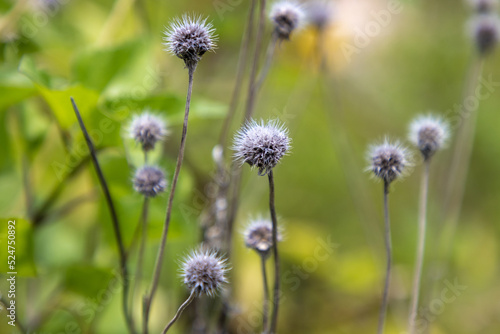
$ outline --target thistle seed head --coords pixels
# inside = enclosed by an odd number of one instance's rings
[[[137,142],[141,144],[144,151],[148,151],[154,149],[156,143],[164,139],[168,132],[166,128],[165,123],[162,119],[149,113],[150,112],[145,112],[141,114],[134,116],[130,125],[129,130],[130,137],[132,137]]]
[[[470,5],[476,12],[481,13],[488,13],[494,11],[497,6],[498,2],[498,0],[468,0],[468,1]]]
[[[273,245],[273,240],[272,233],[273,227],[271,221],[260,218],[251,221],[244,231],[244,238],[246,246],[256,251],[263,256],[267,256]],[[278,228],[278,234],[277,236],[279,242],[282,238],[281,233]]]
[[[202,249],[193,251],[189,256],[187,256],[182,263],[181,276],[185,284],[191,291],[195,291],[197,295],[205,294],[211,296],[217,295],[217,293],[227,281],[226,274],[229,269],[227,266],[226,260],[218,256],[215,251],[209,250],[200,250]]]
[[[310,2],[306,8],[307,21],[315,28],[320,31],[324,30],[330,23],[333,17],[333,10],[331,2],[321,1],[317,0],[317,1]]]
[[[273,4],[270,13],[270,18],[274,26],[274,30],[278,37],[282,40],[289,40],[290,36],[293,31],[298,29],[303,22],[304,18],[304,13],[301,7],[297,4],[293,2],[287,1],[280,1]]]
[[[426,116],[418,116],[410,125],[409,138],[418,148],[423,156],[426,160],[433,156],[435,152],[442,148],[449,136],[449,128],[447,123],[439,117],[430,115]]]
[[[391,143],[386,139],[382,144],[373,146],[369,149],[369,157],[370,165],[368,169],[377,177],[383,180],[387,183],[389,183],[404,175],[406,168],[410,166],[410,156],[408,150],[397,142],[395,143]]]
[[[214,33],[215,29],[211,23],[207,23],[207,19],[202,19],[199,15],[198,17],[190,16],[185,14],[180,18],[175,19],[171,24],[169,28],[165,31],[164,44],[170,52],[183,60],[187,68],[194,70],[198,62],[205,53],[216,48],[216,43],[217,37]]]
[[[136,171],[133,180],[134,189],[141,194],[147,197],[155,197],[160,193],[164,192],[167,186],[167,182],[165,178],[164,172],[160,169],[156,167],[152,166],[144,166]]]
[[[476,47],[480,55],[485,55],[492,51],[496,46],[499,40],[500,36],[500,20],[496,14],[477,14],[470,22],[470,29],[473,40],[475,41]]]
[[[265,175],[274,168],[290,148],[290,144],[291,140],[288,136],[288,130],[276,120],[268,121],[265,125],[263,121],[259,123],[252,120],[237,132],[232,149],[235,150],[234,157],[242,163],[247,163],[252,167],[258,168],[258,175]]]

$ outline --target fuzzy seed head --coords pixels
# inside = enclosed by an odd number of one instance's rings
[[[273,228],[271,220],[260,219],[252,220],[245,230],[244,233],[244,238],[246,246],[256,251],[263,256],[267,256],[273,245],[273,239],[272,234]],[[281,233],[278,228],[278,233],[277,238],[280,242],[282,238]]]
[[[497,6],[498,2],[498,0],[468,0],[468,1],[470,5],[476,12],[481,13],[488,13],[494,11]]]
[[[385,182],[390,183],[404,175],[406,168],[410,166],[410,156],[407,149],[399,144],[398,142],[392,143],[386,139],[382,144],[370,147],[369,156],[370,165],[368,169],[373,172],[375,176],[381,179]]]
[[[496,14],[477,14],[470,22],[470,29],[472,37],[475,42],[477,49],[480,55],[485,55],[491,52],[496,46],[500,38],[500,20]]]
[[[449,128],[447,123],[442,118],[430,115],[428,116],[418,116],[410,125],[410,131],[409,138],[418,148],[423,156],[426,160],[433,156],[439,149],[443,148],[444,145],[449,136]]]
[[[306,8],[307,21],[315,28],[320,31],[324,30],[331,22],[333,17],[333,11],[332,6],[330,2],[321,1],[317,0],[317,1],[310,2]]]
[[[136,171],[133,180],[133,185],[135,190],[141,194],[147,197],[154,197],[161,193],[165,191],[167,184],[164,173],[161,169],[153,166],[144,166]]]
[[[304,13],[301,7],[297,4],[293,2],[287,1],[280,1],[273,4],[270,14],[270,18],[274,26],[275,32],[281,40],[289,40],[290,36],[293,31],[298,29],[303,22],[304,18]]]
[[[252,167],[258,168],[258,175],[265,175],[274,168],[290,148],[290,144],[291,140],[288,136],[288,130],[276,120],[268,121],[265,125],[263,121],[259,123],[252,120],[238,131],[234,139],[234,143],[233,147],[235,159],[243,163],[247,163]]]
[[[215,50],[217,37],[214,33],[215,29],[211,23],[207,23],[207,18],[203,19],[199,16],[197,17],[185,15],[180,18],[175,19],[171,24],[169,28],[165,31],[164,44],[171,53],[184,60],[186,67],[190,69],[194,69],[201,58],[206,52]]]
[[[164,139],[168,132],[166,128],[165,123],[161,118],[151,114],[149,112],[145,112],[141,114],[134,116],[130,125],[129,130],[130,137],[134,139],[138,143],[142,144],[142,149],[147,152],[148,151],[154,149],[156,143]]]
[[[226,260],[216,255],[215,251],[205,250],[195,250],[183,260],[181,277],[182,277],[185,285],[192,291],[194,290],[199,295],[205,294],[209,296],[215,296],[217,293],[227,281],[226,275],[228,270]]]

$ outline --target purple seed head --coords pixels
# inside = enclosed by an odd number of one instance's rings
[[[491,52],[496,46],[499,40],[500,36],[500,20],[496,14],[485,14],[484,13],[475,15],[469,23],[470,33],[475,43],[477,49],[480,55],[485,55]]]
[[[141,114],[134,116],[131,123],[129,127],[129,134],[131,138],[135,139],[135,141],[141,144],[144,151],[148,151],[154,149],[156,143],[164,139],[168,132],[166,128],[165,123],[161,118],[151,114],[149,112],[145,112]]]
[[[273,4],[270,13],[270,17],[271,21],[274,26],[274,30],[278,37],[282,40],[289,40],[290,36],[293,31],[298,29],[303,23],[304,19],[304,13],[301,7],[297,4],[293,2],[287,1],[280,1]]]
[[[428,159],[444,146],[449,136],[449,125],[442,118],[431,115],[425,116],[418,116],[410,125],[409,138],[413,144],[417,146],[424,158],[424,159]]]
[[[273,246],[272,229],[273,231],[272,221],[260,218],[252,220],[246,228],[244,232],[244,238],[246,246],[256,251],[263,256],[267,256]],[[278,241],[281,241],[282,238],[280,229],[278,227]]]
[[[411,166],[410,157],[408,150],[397,142],[393,143],[389,142],[387,139],[381,144],[370,147],[369,154],[369,159],[370,165],[367,169],[374,173],[375,177],[382,179],[385,182],[390,183],[404,175],[408,167]]]
[[[156,167],[152,166],[144,166],[136,171],[133,180],[133,185],[135,190],[141,194],[147,197],[154,197],[163,192],[164,192],[167,186],[167,181],[166,181],[164,172],[160,169]]]

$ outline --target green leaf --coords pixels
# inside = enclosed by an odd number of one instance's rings
[[[119,280],[119,274],[116,270],[114,273],[110,270],[106,268],[100,268],[88,265],[75,265],[67,268],[64,279],[64,285],[66,289],[75,293],[88,297],[94,297],[106,290],[108,283],[114,276]]]
[[[1,67],[0,70],[0,90],[2,93],[0,96],[0,110],[4,109],[12,105],[20,102],[27,98],[36,94],[36,90],[33,84],[28,79],[18,72],[16,68]]]

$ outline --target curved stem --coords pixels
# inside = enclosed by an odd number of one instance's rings
[[[411,301],[411,305],[409,317],[409,334],[415,334],[415,322],[417,315],[418,306],[423,263],[425,248],[426,224],[427,200],[429,176],[430,160],[426,159],[424,163],[424,169],[421,182],[420,200],[418,230],[418,242],[415,268]]]
[[[162,333],[165,334],[170,328],[178,319],[182,313],[186,308],[195,298],[196,293],[194,292],[197,290],[193,289],[191,292],[191,293],[187,300],[181,305],[173,318],[167,325],[164,329]]]
[[[268,174],[269,183],[270,191],[269,203],[273,229],[272,228],[273,248],[273,253],[275,268],[274,294],[273,303],[273,309],[270,326],[270,333],[272,334],[276,333],[277,327],[280,293],[280,266],[278,250],[278,240],[277,236],[278,232],[277,230],[278,228],[276,212],[275,207],[275,201],[274,180],[273,171],[271,170]]]
[[[260,10],[259,23],[256,40],[256,44],[255,48],[253,61],[250,74],[249,83],[249,88],[248,92],[246,108],[245,113],[245,120],[249,120],[252,116],[254,108],[256,93],[256,87],[255,83],[257,75],[257,71],[259,63],[260,54],[262,46],[264,30],[265,30],[265,14],[266,0],[260,0]]]
[[[392,260],[392,250],[391,235],[389,214],[388,205],[389,183],[384,180],[384,208],[385,230],[385,241],[387,261],[385,282],[384,287],[381,309],[379,315],[378,334],[382,334],[384,330],[384,325],[387,311],[388,301],[389,288],[390,284],[391,266]]]
[[[145,296],[143,303],[143,314],[144,318],[143,327],[143,333],[148,334],[148,328],[149,314],[153,298],[158,286],[164,256],[164,252],[167,238],[175,192],[178,179],[184,156],[185,146],[187,133],[188,121],[193,83],[193,76],[196,66],[188,66],[189,75],[189,79],[187,95],[185,109],[185,113],[182,133],[180,146],[175,170],[171,186],[168,202],[165,221],[159,249],[157,255],[153,277],[149,295]]]
[[[241,91],[248,55],[248,51],[254,28],[254,21],[256,2],[258,0],[252,0],[250,6],[248,17],[247,25],[241,45],[234,88],[230,103],[228,112],[224,120],[219,139],[219,144],[224,151],[227,140],[229,129],[231,123],[237,107]]]
[[[263,319],[262,332],[263,334],[267,334],[268,332],[268,324],[269,302],[269,293],[267,279],[266,260],[266,256],[261,254],[260,256],[261,260],[261,266],[263,281],[263,289],[264,293],[263,306]]]
[[[129,281],[127,265],[127,257],[121,233],[120,226],[117,214],[106,180],[98,162],[95,148],[84,124],[74,99],[71,97],[72,105],[88,147],[96,173],[98,177],[100,185],[105,196],[106,202],[111,215],[115,237],[118,248],[120,260],[120,269],[123,280],[123,286],[122,307],[129,332],[135,333],[134,322],[128,308]]]

